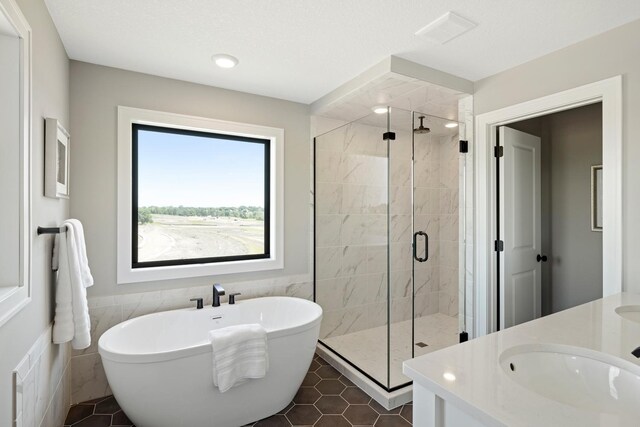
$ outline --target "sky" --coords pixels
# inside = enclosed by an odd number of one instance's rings
[[[150,206],[228,207],[245,206],[264,206],[264,144],[185,135],[179,135],[142,130],[138,132],[138,203],[139,207]]]

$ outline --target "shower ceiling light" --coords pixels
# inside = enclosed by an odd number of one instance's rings
[[[384,114],[388,112],[389,108],[388,106],[376,106],[372,107],[373,112],[377,114]]]
[[[456,380],[456,376],[452,373],[450,372],[446,372],[443,374],[443,378],[448,381],[452,382]]]
[[[239,63],[238,59],[230,55],[226,54],[217,54],[212,56],[212,59],[218,67],[228,69],[233,68]]]
[[[452,122],[448,122],[450,123],[446,123],[445,126],[447,128],[454,128],[458,126],[458,123]]]

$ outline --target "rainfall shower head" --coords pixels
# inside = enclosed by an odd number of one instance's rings
[[[419,117],[420,123],[419,127],[414,129],[414,133],[417,134],[426,134],[430,132],[430,129],[426,127],[423,125],[423,121],[425,118],[425,116],[421,116]]]

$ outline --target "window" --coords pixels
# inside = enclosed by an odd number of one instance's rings
[[[119,106],[118,267],[118,283],[124,283],[282,268],[282,173],[282,130],[258,126],[128,108]]]
[[[147,266],[173,265],[269,258],[269,140],[145,125],[132,123],[133,155],[132,267],[137,268]]]

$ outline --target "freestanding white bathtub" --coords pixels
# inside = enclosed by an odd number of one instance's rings
[[[312,359],[319,334],[322,311],[320,306],[310,301],[288,297],[266,297],[240,301],[234,305],[176,310],[151,314],[126,321],[111,328],[99,338],[99,350],[109,383],[115,397],[124,411],[137,427],[237,427],[270,416],[288,405],[301,385]],[[212,383],[212,350],[208,336],[208,330],[244,323],[259,323],[267,330],[269,355],[269,369],[266,378],[251,380],[222,394]]]

